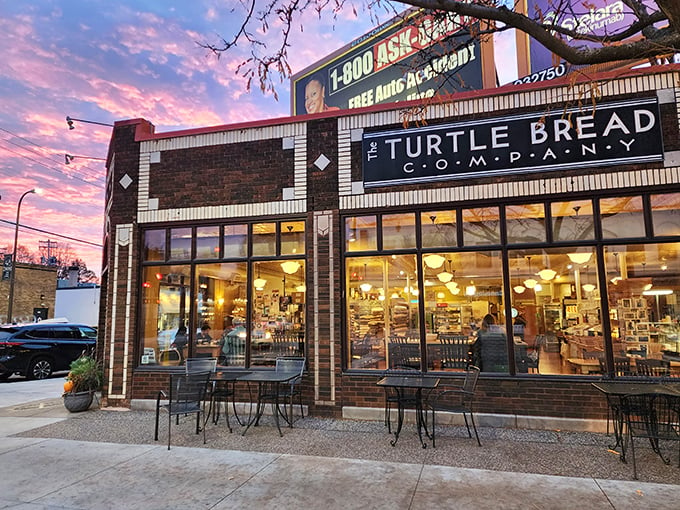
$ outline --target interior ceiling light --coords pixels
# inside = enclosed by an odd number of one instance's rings
[[[452,261],[448,260],[449,267],[449,271],[445,270],[437,275],[438,280],[443,283],[447,283],[452,280],[453,276],[453,275],[450,271],[451,262]]]
[[[555,277],[557,273],[553,270],[549,268],[547,268],[538,272],[538,275],[544,280],[551,280]]]
[[[297,285],[296,290],[298,292],[305,292],[306,290],[306,286],[303,284],[298,286]]]
[[[263,290],[268,280],[261,278],[260,271],[260,267],[258,263],[258,276],[253,282],[255,289],[259,291]]]
[[[285,274],[293,274],[297,272],[301,265],[298,261],[290,260],[281,263],[281,266]]]
[[[537,283],[534,288],[534,292],[540,292],[542,289],[542,285],[539,283]]]
[[[466,289],[465,294],[468,296],[472,296],[476,294],[476,287],[472,281],[471,281],[470,285],[466,286]]]
[[[645,285],[643,289],[643,293],[650,290],[653,286],[653,284],[651,283],[649,283]]]
[[[587,253],[578,253],[574,252],[576,253],[569,253],[567,254],[569,258],[573,263],[578,264],[583,264],[587,263],[590,259],[592,255],[593,254],[589,252]]]
[[[669,289],[650,289],[642,292],[643,295],[650,296],[669,295],[673,293],[673,290]]]
[[[443,265],[446,260],[443,256],[436,254],[430,254],[423,258],[423,260],[427,267],[434,269],[438,269]]]
[[[446,288],[454,295],[458,295],[461,291],[456,282],[449,282],[445,284]]]
[[[521,294],[526,290],[524,286],[520,285],[518,285],[513,288],[513,289],[517,294]]]
[[[372,289],[372,285],[370,283],[364,282],[366,283],[362,283],[359,287],[362,291],[362,292],[367,293]]]
[[[539,282],[531,277],[523,282],[526,287],[526,288],[531,289],[535,288]]]
[[[591,291],[595,290],[596,286],[593,284],[587,283],[589,284],[586,284],[582,285],[583,290],[587,292],[593,292]]]

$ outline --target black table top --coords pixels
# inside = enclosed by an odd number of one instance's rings
[[[675,383],[655,382],[646,383],[644,382],[632,382],[622,381],[616,382],[601,381],[592,383],[593,387],[608,395],[615,395],[619,396],[628,395],[635,395],[652,394],[663,395],[680,396],[680,384]]]
[[[440,381],[440,378],[418,375],[402,376],[392,375],[381,378],[376,384],[379,386],[398,387],[406,388],[425,389],[432,389],[437,387]]]
[[[239,381],[268,382],[286,382],[300,376],[300,372],[277,372],[273,370],[254,370],[238,378]]]
[[[250,373],[250,371],[238,370],[230,369],[232,370],[218,369],[211,375],[210,381],[234,381],[239,379]]]

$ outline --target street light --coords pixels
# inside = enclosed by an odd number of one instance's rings
[[[114,127],[112,126],[114,125],[100,122],[74,118],[67,116],[66,119],[67,123],[69,127],[69,131],[75,129],[74,123],[75,121],[80,122],[98,125],[110,127]]]
[[[10,277],[10,285],[8,305],[7,318],[8,323],[12,322],[13,303],[16,269],[17,246],[19,229],[20,213],[21,205],[24,198],[28,195],[33,193],[40,194],[41,190],[37,188],[34,188],[22,194],[18,202],[16,219],[13,251],[12,258],[12,269]]]

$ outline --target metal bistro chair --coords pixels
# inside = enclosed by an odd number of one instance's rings
[[[210,371],[212,375],[216,370],[218,358],[212,357],[193,357],[185,359],[185,369],[187,374],[198,372]],[[214,423],[217,423],[218,410],[215,405],[217,400],[217,396],[222,394],[224,388],[218,386],[214,381],[209,383],[206,389],[205,401],[208,402],[208,410],[205,417],[206,423],[212,413]],[[231,433],[231,428],[227,417],[227,425]]]
[[[622,409],[627,430],[622,451],[621,461],[626,461],[626,453],[629,447],[633,464],[633,478],[637,480],[637,470],[635,454],[635,438],[648,439],[653,450],[662,459],[665,464],[670,464],[670,458],[663,455],[660,448],[660,441],[676,441],[680,446],[680,396],[645,394],[641,395],[627,395],[622,398]],[[680,469],[680,449],[678,450],[678,466]]]
[[[670,361],[659,359],[636,359],[636,372],[638,376],[649,378],[656,377],[669,377],[671,373],[670,366]]]
[[[469,355],[470,345],[467,336],[457,335],[439,335],[441,351],[441,366],[445,369],[466,369],[470,362],[470,353]]]
[[[211,375],[210,371],[182,373],[170,374],[170,382],[168,392],[161,390],[157,395],[155,422],[155,431],[154,440],[158,441],[159,415],[162,408],[168,412],[168,450],[170,449],[172,416],[177,418],[181,415],[196,414],[196,435],[203,429],[203,443],[206,444],[205,426],[201,427],[201,416],[204,412],[204,402],[206,389]],[[161,403],[167,398],[167,403]]]
[[[288,409],[285,414],[281,413],[284,418],[292,429],[293,425],[293,408],[295,395],[297,395],[301,413],[301,417],[304,417],[302,394],[298,387],[302,379],[306,365],[306,358],[302,357],[276,357],[276,372],[294,372],[300,374],[286,384],[281,386],[279,392],[279,399],[284,399],[284,409]]]
[[[435,423],[436,412],[458,413],[463,415],[468,433],[471,439],[472,435],[467,416],[469,415],[478,445],[481,446],[473,415],[473,403],[477,382],[479,377],[480,369],[474,365],[470,365],[467,369],[463,385],[459,388],[441,391],[426,402],[426,407],[430,409],[432,413],[432,435],[433,449],[435,446],[435,435],[436,421]]]

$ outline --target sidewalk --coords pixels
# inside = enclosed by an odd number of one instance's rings
[[[437,448],[420,449],[413,426],[407,424],[396,447],[391,447],[382,423],[303,418],[281,438],[268,420],[241,437],[238,425],[230,435],[223,421],[208,428],[208,445],[192,432],[192,419],[184,419],[173,430],[173,449],[166,450],[167,416],[161,423],[160,443],[153,442],[153,412],[92,410],[72,415],[65,411],[59,398],[8,404],[0,398],[0,467],[0,508],[18,506],[29,509],[167,508],[318,508],[325,509],[540,508],[553,509],[581,507],[590,509],[677,508],[680,498],[680,468],[665,465],[649,451],[640,453],[640,481],[631,481],[632,469],[605,448],[610,439],[604,435],[481,428],[482,449],[458,427],[448,427],[438,435]],[[677,462],[677,447],[672,453],[673,462]]]

